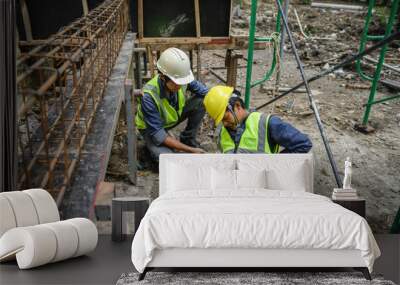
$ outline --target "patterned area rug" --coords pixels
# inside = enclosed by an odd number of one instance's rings
[[[165,284],[178,285],[192,284],[235,285],[251,284],[284,285],[310,284],[339,285],[356,285],[360,284],[377,285],[396,285],[391,281],[385,280],[380,276],[372,275],[373,281],[366,280],[360,272],[320,272],[316,273],[310,272],[224,272],[148,272],[144,280],[138,281],[139,273],[133,273],[123,274],[117,282],[117,285],[137,285],[154,284],[161,285]]]

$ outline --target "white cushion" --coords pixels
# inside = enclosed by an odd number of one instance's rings
[[[233,191],[237,189],[236,184],[237,186],[236,177],[236,170],[224,169],[220,169],[212,168],[212,172],[211,170],[212,176],[212,189],[217,191],[220,190],[228,190]]]
[[[33,202],[36,209],[37,215],[38,215],[39,223],[40,224],[55,222],[60,220],[59,213],[57,206],[54,200],[48,191],[41,189],[29,189],[22,192],[29,195]]]
[[[172,191],[177,191],[182,192],[186,190],[197,190],[201,192],[211,191],[212,184],[211,179],[211,169],[212,167],[220,169],[236,169],[236,161],[228,157],[222,156],[214,160],[210,160],[210,154],[204,154],[200,155],[196,154],[161,154],[159,166],[160,170],[159,181],[159,191],[160,195]]]
[[[267,172],[267,189],[277,190],[298,191],[306,191],[308,183],[307,178],[305,171],[304,162],[299,162],[295,163],[291,162],[287,162],[286,171],[282,171],[277,169],[269,169]]]
[[[76,229],[78,236],[78,247],[75,253],[74,257],[82,255],[92,251],[96,248],[98,240],[98,232],[96,227],[93,222],[87,219],[83,218],[76,218],[70,219],[64,222],[69,223]]]
[[[314,167],[312,153],[306,154],[205,154],[201,155],[193,154],[164,154],[160,155],[160,176],[159,191],[161,195],[169,191],[174,191],[174,181],[181,178],[183,172],[178,169],[169,167],[174,164],[182,165],[189,172],[197,167],[204,167],[210,170],[206,175],[206,179],[210,179],[212,172],[210,168],[235,170],[233,169],[257,171],[264,170],[274,170],[278,171],[277,176],[285,175],[279,178],[274,175],[271,186],[288,189],[289,188],[295,191],[302,191],[313,192],[313,169]],[[195,189],[191,185],[189,190],[198,190],[199,194],[208,192],[215,193],[215,189],[213,189],[215,183],[212,183],[212,189]],[[299,174],[296,170],[298,164],[302,164],[304,176],[299,179]],[[232,191],[232,185],[222,185],[228,191]],[[273,181],[282,179],[283,186]],[[288,181],[297,185],[286,185]],[[188,184],[194,184],[187,180]],[[175,169],[179,173],[174,173]],[[197,185],[202,185],[196,182]],[[267,182],[267,189],[269,187]],[[228,182],[217,183],[219,184]]]
[[[71,225],[71,224],[66,221],[57,222],[44,224],[42,226],[49,228],[53,232],[56,237],[57,243],[57,249],[55,254],[51,262],[55,262],[59,261],[73,257],[76,253],[78,249],[78,234],[76,230]]]
[[[0,194],[0,261],[10,260],[16,258],[20,269],[26,269],[42,265],[50,262],[54,262],[85,254],[91,251],[96,247],[98,239],[98,235],[96,227],[90,220],[82,218],[77,218],[60,222],[59,219],[59,213],[55,202],[51,196],[46,190],[40,189],[31,189],[23,191],[1,192]]]
[[[60,220],[58,209],[54,200],[50,194],[46,190],[40,189],[28,189],[30,190],[18,191],[13,191],[0,193],[0,237],[8,230],[15,227],[28,226],[58,221]]]
[[[0,195],[0,237],[6,232],[10,229],[14,228],[17,226],[13,210],[11,206],[9,201],[4,196]]]
[[[263,170],[238,170],[236,171],[237,175],[237,187],[238,189],[259,188],[267,188],[267,173],[265,169],[261,169]]]
[[[210,189],[211,185],[211,181],[210,168],[203,166],[196,166],[188,164],[184,164],[170,163],[168,171],[169,175],[168,180],[168,191],[184,191],[198,189]]]
[[[35,225],[37,226],[23,227],[17,227],[6,232],[0,239],[0,260],[7,259],[16,256],[17,262],[20,269],[26,269],[42,265],[51,262],[56,253],[57,245],[57,241],[53,232],[48,228],[41,225]]]
[[[245,170],[258,171],[262,169],[266,170],[267,189],[274,190],[302,191],[313,192],[313,163],[311,155],[287,154],[279,154],[275,155],[265,155],[265,159],[252,159],[249,157],[238,159],[238,170]]]
[[[76,218],[69,220],[26,227],[17,227],[6,232],[0,239],[0,261],[8,260],[16,256],[17,262],[20,269],[26,269],[36,267],[50,262],[54,262],[73,257],[79,256],[87,253],[95,249],[98,239],[98,235],[96,227],[90,220],[82,218]]]
[[[10,192],[4,192],[0,194],[1,196],[5,197],[9,201],[14,213],[17,227],[22,227],[26,226],[37,225],[39,222],[38,216],[33,202],[29,195],[21,191],[14,191]]]

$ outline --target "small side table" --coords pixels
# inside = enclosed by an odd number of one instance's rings
[[[354,212],[364,218],[366,217],[366,203],[365,199],[349,200],[340,200],[332,199],[333,202],[338,204],[345,208]]]
[[[122,231],[123,227],[122,223],[123,221],[122,217],[124,212],[134,211],[135,217],[135,222],[134,220],[135,228],[135,234],[140,223],[146,212],[149,206],[150,199],[146,197],[118,197],[112,199],[112,216],[111,214],[112,222],[112,241],[123,241],[126,237]]]

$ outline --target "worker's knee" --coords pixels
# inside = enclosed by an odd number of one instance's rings
[[[197,97],[198,96],[193,96],[189,98],[185,105],[185,107],[188,111],[192,110],[196,112],[205,112],[204,104],[203,103],[203,98]]]

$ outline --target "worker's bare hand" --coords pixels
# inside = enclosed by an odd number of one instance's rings
[[[176,136],[170,131],[167,131],[168,136],[169,136],[174,139],[177,140]]]
[[[192,152],[194,153],[203,154],[207,152],[203,149],[201,148],[192,148]]]

